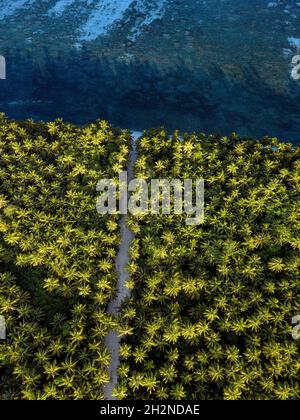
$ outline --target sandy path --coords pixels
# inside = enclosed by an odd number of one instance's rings
[[[129,252],[132,241],[134,237],[133,233],[126,227],[127,216],[123,215],[120,221],[120,226],[121,242],[116,260],[116,267],[118,275],[118,292],[114,300],[110,302],[108,309],[108,313],[114,316],[118,316],[120,307],[126,298],[130,296],[130,290],[124,285],[129,276],[126,267],[129,262]],[[111,354],[111,362],[108,369],[110,380],[103,388],[104,395],[106,400],[116,400],[117,398],[113,397],[112,394],[114,388],[117,384],[118,380],[118,375],[117,371],[120,363],[119,353],[121,337],[119,337],[117,331],[111,331],[105,340],[105,344]],[[142,134],[138,132],[132,132],[132,150],[130,156],[130,160],[128,168],[128,181],[133,180],[133,168],[137,158],[136,143],[137,138]]]

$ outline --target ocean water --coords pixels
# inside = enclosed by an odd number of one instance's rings
[[[170,130],[195,131],[225,135],[235,131],[241,135],[253,137],[274,136],[286,141],[298,142],[300,137],[300,80],[291,78],[292,60],[300,52],[300,6],[290,0],[270,2],[266,0],[231,0],[225,1],[183,0],[179,2],[175,0],[16,0],[0,0],[0,55],[6,56],[7,78],[0,81],[0,111],[15,119],[51,120],[59,118],[82,125],[101,117],[118,126],[137,130],[162,126]]]

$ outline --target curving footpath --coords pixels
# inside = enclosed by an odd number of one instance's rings
[[[127,215],[122,215],[120,222],[120,227],[121,241],[119,251],[116,260],[116,267],[118,275],[118,291],[116,297],[110,303],[108,307],[108,313],[116,317],[119,315],[120,308],[125,299],[130,296],[130,290],[124,285],[129,276],[128,272],[126,268],[129,263],[129,252],[132,241],[134,237],[133,233],[129,230],[126,224],[127,220]],[[112,330],[105,339],[105,345],[108,349],[111,355],[111,361],[108,370],[110,381],[104,385],[103,389],[105,400],[116,400],[118,399],[112,396],[113,390],[118,382],[118,369],[120,362],[119,350],[121,338],[116,331]],[[130,155],[130,161],[128,167],[128,181],[132,180],[134,176],[134,165],[137,159],[136,140],[140,137],[141,133],[139,132],[132,132],[132,149]]]

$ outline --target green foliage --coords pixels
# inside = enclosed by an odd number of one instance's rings
[[[135,176],[149,180],[154,178],[205,179],[205,223],[199,226],[185,226],[185,215],[150,215],[129,218],[128,223],[135,235],[130,254],[128,286],[132,289],[132,296],[124,306],[118,329],[123,338],[120,353],[122,362],[119,371],[119,382],[113,394],[122,399],[283,399],[300,397],[299,371],[300,367],[299,343],[292,339],[291,318],[300,313],[300,220],[299,203],[300,181],[300,148],[268,138],[259,141],[240,138],[234,134],[230,137],[186,135],[181,139],[176,131],[171,140],[165,130],[151,130],[138,141],[139,156],[135,168]],[[0,343],[0,399],[103,399],[102,386],[108,380],[107,369],[111,357],[102,342],[110,329],[116,327],[116,321],[107,312],[107,306],[117,290],[115,259],[120,241],[117,215],[101,216],[96,213],[96,183],[103,178],[118,178],[118,172],[127,168],[130,134],[114,129],[102,120],[81,128],[58,121],[52,123],[16,122],[0,117],[0,314],[6,316],[8,339]]]
[[[114,322],[105,310],[116,289],[116,275],[113,267],[120,240],[117,225],[119,216],[99,216],[96,211],[96,185],[100,178],[115,178],[127,165],[130,134],[114,129],[103,120],[82,128],[58,121],[51,123],[18,122],[10,121],[1,115],[0,122],[0,313],[7,321],[8,339],[0,344],[1,399],[103,399],[102,386],[108,379],[106,370],[110,357],[102,342]]]
[[[300,363],[299,344],[291,338],[291,318],[300,313],[300,216],[299,207],[300,177],[300,148],[268,138],[258,141],[240,138],[234,134],[230,137],[186,135],[181,140],[176,132],[170,140],[164,129],[145,133],[138,143],[139,158],[136,164],[136,176],[149,180],[157,178],[205,179],[205,223],[197,227],[185,225],[185,216],[144,216],[137,220],[132,217],[129,223],[136,235],[131,254],[136,266],[131,272],[131,282],[135,285],[132,297],[124,307],[123,318],[132,310],[137,316],[128,318],[134,334],[123,341],[121,352],[119,394],[121,398],[150,399],[283,399],[300,397]]]

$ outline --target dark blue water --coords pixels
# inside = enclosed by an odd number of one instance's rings
[[[59,118],[79,124],[84,124],[99,118],[103,118],[118,126],[139,130],[154,127],[163,126],[170,130],[177,129],[184,131],[201,131],[207,133],[229,134],[234,131],[246,136],[261,137],[265,135],[274,136],[286,141],[298,142],[300,137],[300,82],[289,80],[286,95],[282,96],[274,92],[265,81],[261,79],[250,66],[243,69],[243,78],[238,80],[229,78],[217,67],[211,67],[209,73],[198,68],[196,72],[181,65],[163,72],[153,65],[135,61],[128,64],[93,58],[88,54],[78,52],[55,60],[45,57],[42,66],[36,58],[19,51],[7,52],[7,80],[0,80],[0,111],[5,112],[10,118],[23,119],[30,118],[47,121]]]

